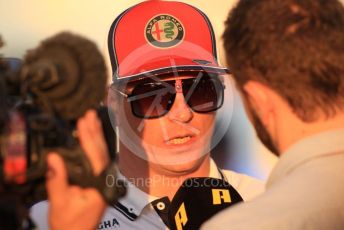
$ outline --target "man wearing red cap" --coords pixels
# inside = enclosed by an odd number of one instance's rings
[[[229,71],[217,63],[215,39],[210,22],[200,10],[184,3],[164,1],[147,1],[128,9],[115,20],[109,32],[108,43],[113,73],[113,80],[108,103],[115,113],[114,123],[117,127],[120,140],[119,151],[119,168],[123,178],[129,182],[127,195],[114,207],[108,209],[99,227],[105,229],[116,220],[123,229],[165,229],[168,224],[166,218],[169,202],[183,181],[191,177],[213,177],[226,179],[240,194],[247,201],[262,191],[262,184],[254,179],[229,171],[218,169],[210,157],[211,141],[214,131],[216,111],[222,106],[224,99],[224,89],[222,77]]]
[[[146,1],[124,11],[113,23],[109,32],[108,44],[113,73],[113,83],[109,92],[108,104],[111,109],[113,126],[117,127],[117,134],[120,140],[118,145],[120,178],[128,183],[127,195],[111,207],[108,207],[97,229],[164,229],[168,228],[167,212],[170,201],[184,180],[191,177],[211,177],[223,179],[233,186],[245,201],[249,200],[262,192],[263,184],[258,180],[231,171],[219,169],[210,157],[211,141],[213,136],[217,110],[223,105],[224,99],[223,75],[229,73],[228,69],[218,64],[214,34],[210,22],[203,12],[187,4],[169,1]],[[35,215],[40,216],[45,208],[41,205]],[[34,218],[40,224],[42,217]]]

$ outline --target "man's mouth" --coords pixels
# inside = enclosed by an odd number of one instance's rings
[[[186,136],[182,137],[178,137],[171,139],[166,142],[169,145],[179,145],[184,144],[188,142],[192,139],[192,136]]]

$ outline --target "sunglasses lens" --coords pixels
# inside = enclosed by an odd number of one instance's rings
[[[196,112],[203,113],[214,111],[218,109],[222,106],[224,97],[224,88],[220,80],[216,77],[211,77],[207,75],[202,77],[194,79],[188,79],[183,81],[183,93],[188,104],[192,109],[192,110]]]
[[[142,118],[155,118],[160,117],[166,114],[169,110],[174,102],[175,94],[172,90],[174,89],[174,85],[170,87],[166,86],[167,85],[156,82],[153,83],[145,83],[137,85],[134,88],[129,99],[131,102],[132,111],[135,116]]]
[[[175,81],[141,83],[135,86],[128,100],[131,102],[132,111],[134,115],[140,118],[158,118],[168,113],[174,102],[176,94],[175,89]],[[196,112],[203,113],[214,111],[218,109],[222,106],[224,98],[224,88],[217,76],[204,75],[200,78],[185,79],[182,81],[183,93],[188,105]]]

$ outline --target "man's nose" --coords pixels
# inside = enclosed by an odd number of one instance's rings
[[[186,102],[183,93],[179,92],[180,93],[176,93],[176,96],[173,104],[172,107],[167,115],[170,120],[185,123],[187,123],[191,121],[193,117],[193,112],[187,103]]]

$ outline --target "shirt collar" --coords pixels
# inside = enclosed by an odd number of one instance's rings
[[[126,194],[124,197],[120,198],[118,202],[127,208],[129,212],[133,213],[137,216],[139,216],[146,205],[155,200],[159,198],[146,193],[141,190],[134,185],[131,180],[127,178],[119,172],[118,173],[118,179],[123,180],[125,181],[126,185]],[[146,181],[142,178],[143,181],[137,181],[140,179],[136,179],[137,184],[138,183],[145,183]]]
[[[210,159],[210,166],[209,177],[214,178],[221,179],[222,177],[221,173],[220,175],[220,170],[217,166],[213,159],[211,157]]]
[[[267,183],[267,187],[269,187],[296,168],[306,162],[314,158],[337,153],[344,151],[344,129],[337,129],[333,130],[324,132],[310,136],[299,141],[286,150],[286,152],[282,154],[278,162],[272,171],[269,178]]]
[[[118,171],[117,177],[118,175],[118,179],[123,180],[126,182],[127,186],[127,191],[125,196],[119,199],[119,203],[124,206],[125,206],[128,211],[136,215],[137,216],[139,216],[144,208],[153,201],[162,198],[150,195],[144,192],[138,188],[132,183],[130,179],[126,178],[124,175],[119,172]],[[213,160],[214,159],[210,159],[210,168],[209,177],[217,178],[221,178],[221,175],[218,168]],[[136,181],[139,183],[145,183],[145,181]]]

